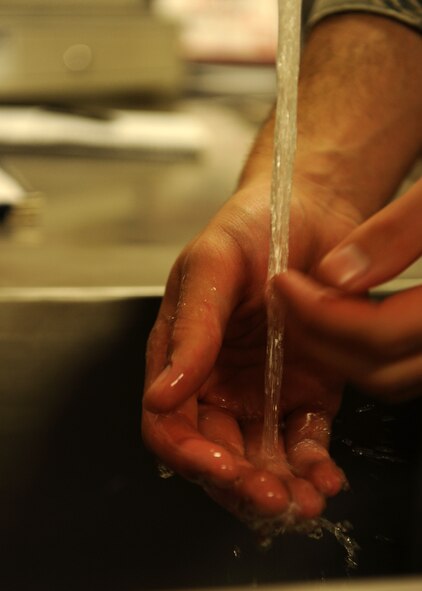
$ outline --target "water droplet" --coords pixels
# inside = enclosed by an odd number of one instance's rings
[[[307,535],[310,537],[310,538],[318,540],[322,538],[323,536],[323,531],[321,527],[317,527]]]
[[[371,403],[367,403],[369,404],[366,404],[357,408],[356,408],[355,412],[358,414],[360,414],[374,410],[375,406],[375,404]]]
[[[163,479],[167,479],[173,477],[175,473],[174,472],[174,471],[169,468],[165,465],[161,463],[157,465],[157,468],[159,477]]]
[[[233,554],[236,559],[239,559],[241,556],[241,548],[240,550],[239,546],[235,545],[233,549]]]

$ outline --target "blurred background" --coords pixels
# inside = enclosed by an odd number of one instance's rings
[[[183,245],[197,233],[233,190],[254,135],[275,100],[275,75],[273,66],[277,40],[277,2],[273,0],[39,0],[0,0],[0,287],[5,289],[31,287],[163,285],[171,264]],[[313,2],[304,2],[305,15]]]
[[[128,286],[163,286],[175,257],[232,193],[256,132],[275,101],[275,76],[274,61],[277,43],[277,0],[47,0],[0,0],[0,289],[69,287]],[[304,22],[314,1],[303,0]]]

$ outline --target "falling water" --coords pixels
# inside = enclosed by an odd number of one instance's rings
[[[275,126],[273,172],[271,192],[271,233],[268,275],[269,282],[276,275],[288,269],[290,208],[294,160],[296,148],[298,79],[299,75],[301,24],[301,0],[279,0],[279,43],[277,61],[277,104]],[[265,456],[271,458],[277,455],[280,406],[280,399],[283,369],[284,337],[284,314],[271,287],[267,311],[268,319],[267,354],[265,376],[265,401],[262,449]],[[257,520],[250,526],[260,532],[263,546],[271,544],[273,539],[280,533],[291,530],[319,539],[323,534],[324,530],[332,534],[346,551],[346,565],[349,570],[357,567],[356,555],[359,548],[355,540],[347,533],[351,527],[347,522],[333,523],[322,517],[301,523],[289,522],[285,514],[278,525],[274,522],[266,525]]]
[[[297,96],[300,54],[301,0],[279,0],[279,43],[277,61],[277,103],[275,127],[273,175],[271,193],[271,230],[270,251],[268,275],[270,279],[287,269],[290,213],[290,208],[293,168],[296,145],[296,130]],[[284,316],[274,294],[271,290],[268,305],[268,322],[267,355],[265,378],[265,398],[263,444],[263,452],[268,458],[276,455],[278,438],[279,406],[282,378],[283,360]]]

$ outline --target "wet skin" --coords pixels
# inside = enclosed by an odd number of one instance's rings
[[[324,508],[326,497],[336,494],[345,484],[344,474],[332,461],[328,451],[331,424],[341,401],[342,382],[301,353],[295,342],[294,331],[287,334],[278,457],[269,459],[262,453],[262,440],[266,330],[266,308],[269,212],[256,197],[257,191],[267,196],[268,184],[240,193],[230,200],[206,229],[181,255],[171,273],[159,315],[149,341],[143,420],[144,441],[164,463],[186,477],[200,483],[214,499],[241,518],[262,517],[294,521],[319,515]],[[292,205],[291,231],[292,239],[291,259],[298,269],[309,270],[327,249],[355,226],[354,220],[339,208],[331,211],[331,235],[319,231],[318,225],[327,225],[327,212],[316,199],[308,200],[297,186]]]

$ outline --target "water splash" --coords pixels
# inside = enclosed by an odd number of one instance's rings
[[[162,463],[158,463],[157,468],[158,474],[160,478],[164,479],[168,479],[174,476],[175,472],[164,464]]]
[[[235,559],[240,559],[241,557],[242,552],[240,547],[237,545],[236,544],[233,548],[233,555]]]
[[[358,565],[357,558],[357,554],[360,548],[356,541],[351,537],[349,533],[353,528],[351,524],[346,521],[334,523],[331,522],[325,518],[320,517],[314,521],[313,525],[314,529],[307,535],[314,537],[318,534],[320,539],[326,531],[333,535],[341,545],[345,551],[346,557],[345,555],[346,569],[351,570],[356,569]]]
[[[259,546],[264,550],[271,548],[275,539],[280,535],[287,533],[295,533],[307,536],[312,539],[319,540],[327,533],[333,535],[337,541],[342,547],[345,553],[345,565],[347,571],[356,569],[358,565],[358,560],[357,556],[360,548],[357,542],[350,534],[353,527],[351,523],[347,521],[337,522],[333,523],[324,517],[320,517],[304,521],[300,523],[295,522],[293,514],[290,519],[288,514],[282,516],[277,520],[266,520],[260,519],[251,520],[247,525],[257,534]]]
[[[350,448],[351,453],[356,456],[376,462],[386,462],[394,464],[400,464],[407,463],[406,459],[400,456],[398,452],[392,447],[384,445],[378,445],[372,448],[355,444],[353,441],[347,438],[344,438],[340,441],[345,445]]]

